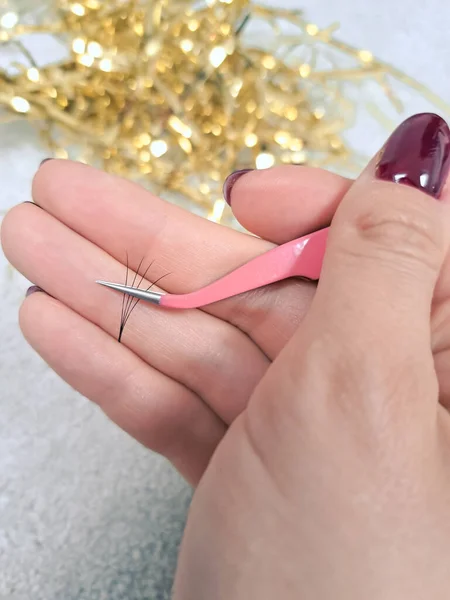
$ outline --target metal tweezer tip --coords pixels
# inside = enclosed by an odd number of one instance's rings
[[[115,290],[140,299],[146,301],[150,302],[154,304],[159,305],[164,294],[158,292],[150,291],[143,290],[136,288],[119,284],[99,280],[95,282],[101,285]]]

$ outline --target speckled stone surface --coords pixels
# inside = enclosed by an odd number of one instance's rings
[[[17,275],[11,280],[4,257],[0,256],[0,600],[162,600],[169,599],[178,547],[184,525],[191,492],[167,463],[144,449],[108,421],[101,412],[59,380],[23,341],[17,325],[17,310],[28,283]],[[444,98],[450,99],[448,32],[450,4],[437,0],[421,3],[404,0],[380,0],[376,3],[363,3],[352,0],[320,0],[316,1],[284,0],[281,5],[304,8],[311,19],[324,26],[339,19],[343,39],[365,47],[430,85]],[[44,155],[27,125],[3,126],[0,133],[0,211],[29,198],[31,176]],[[354,135],[361,147],[369,154],[380,143],[362,125]],[[413,111],[427,110],[426,104],[419,102],[410,106]]]

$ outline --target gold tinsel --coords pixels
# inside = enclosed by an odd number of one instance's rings
[[[266,168],[276,164],[311,164],[345,173],[358,170],[363,161],[345,142],[345,132],[354,120],[355,104],[345,85],[369,81],[377,85],[397,110],[403,109],[391,86],[392,79],[418,90],[445,113],[450,109],[416,82],[374,58],[370,51],[352,48],[334,38],[335,25],[322,30],[306,20],[301,12],[259,6],[247,0],[78,0],[56,0],[30,22],[13,11],[0,12],[0,48],[19,49],[21,58],[0,71],[0,102],[4,119],[25,118],[37,125],[45,144],[56,157],[68,157],[99,165],[102,169],[142,181],[161,195],[168,191],[185,198],[212,220],[223,221],[225,206],[221,194],[222,182],[231,171],[244,167]],[[47,33],[63,42],[66,56],[54,64],[38,66],[26,43],[31,37]],[[385,118],[375,105],[371,106],[380,119]]]

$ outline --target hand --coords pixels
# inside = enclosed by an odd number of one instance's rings
[[[450,541],[450,422],[448,412],[438,401],[447,382],[434,355],[430,321],[433,293],[450,244],[450,188],[445,188],[436,202],[450,165],[450,131],[438,118],[421,115],[406,121],[386,144],[374,179],[374,161],[346,194],[332,223],[322,276],[309,313],[258,385],[245,411],[234,421],[214,455],[195,493],[182,546],[175,588],[175,600],[313,599],[318,600],[415,600],[448,598]],[[410,185],[395,185],[392,180],[425,186],[428,195]]]
[[[121,297],[93,283],[100,277],[121,281],[125,275],[125,252],[129,254],[131,266],[136,268],[144,254],[146,264],[155,259],[157,263],[148,276],[152,281],[165,272],[174,273],[164,281],[169,292],[183,292],[196,289],[273,246],[329,224],[351,182],[321,170],[302,167],[282,167],[249,173],[237,181],[231,196],[234,214],[247,229],[269,241],[257,239],[208,222],[150,195],[138,186],[74,162],[53,160],[45,163],[37,173],[33,186],[33,199],[44,211],[28,203],[13,208],[3,221],[1,235],[5,254],[17,269],[51,295],[33,294],[21,306],[20,323],[26,339],[62,378],[105,411],[120,426],[145,445],[167,457],[191,484],[196,484],[230,423],[242,412],[261,377],[300,324],[314,295],[315,287],[300,281],[289,281],[250,293],[199,311],[173,315],[141,302],[131,317],[121,346],[116,342],[121,308]],[[450,269],[444,269],[436,294],[436,304],[433,316],[433,343],[443,402],[450,401],[450,380],[446,368],[450,343]]]
[[[337,204],[351,182],[318,169],[287,167],[247,174],[236,184],[232,194],[233,208],[243,224],[254,233],[263,235],[269,242],[219,226],[158,199],[137,185],[78,163],[54,160],[43,163],[35,177],[32,193],[36,205],[25,203],[13,208],[4,219],[1,232],[2,245],[9,260],[24,276],[47,292],[30,295],[20,308],[20,324],[27,341],[61,377],[87,398],[98,404],[112,420],[149,448],[166,456],[191,484],[195,485],[231,422],[241,413],[254,389],[272,361],[300,323],[310,303],[316,286],[293,280],[199,310],[175,314],[141,302],[129,320],[121,345],[117,343],[122,296],[95,284],[97,278],[124,282],[126,252],[134,269],[145,255],[142,270],[155,259],[147,278],[153,281],[166,272],[173,273],[163,281],[169,292],[182,292],[198,288],[278,243],[328,224]]]

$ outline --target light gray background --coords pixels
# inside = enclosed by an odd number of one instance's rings
[[[27,285],[22,278],[16,277],[9,284],[4,256],[0,256],[0,429],[0,600],[92,600],[96,599],[159,600],[169,597],[177,551],[191,492],[164,461],[145,450],[115,427],[94,407],[59,380],[25,344],[17,327],[17,309]],[[340,20],[342,39],[368,49],[430,86],[446,100],[450,102],[450,43],[448,39],[450,5],[442,1],[380,0],[376,3],[348,0],[284,1],[280,5],[304,8],[312,21],[324,26]],[[25,124],[1,129],[0,140],[0,211],[29,198],[30,180],[39,162],[45,155]],[[369,152],[374,141],[360,128],[357,136],[361,147]],[[420,100],[412,107],[418,111],[428,109]]]

